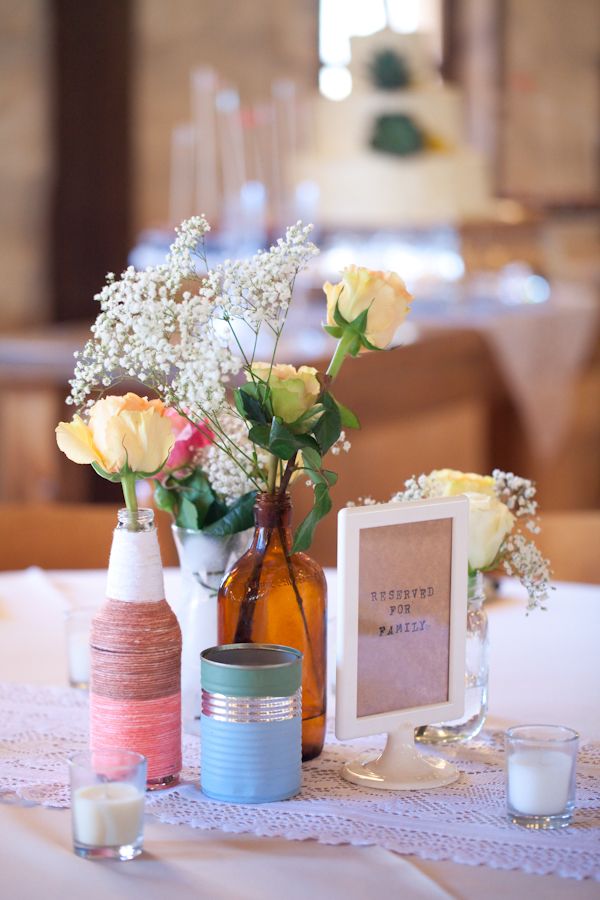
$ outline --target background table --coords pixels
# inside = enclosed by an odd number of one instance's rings
[[[65,896],[149,898],[179,897],[236,898],[343,898],[347,900],[369,896],[443,897],[496,898],[531,896],[545,899],[600,897],[599,883],[550,877],[402,857],[375,847],[334,846],[207,832],[182,826],[168,826],[149,819],[146,826],[146,854],[132,864],[90,863],[71,854],[70,813],[62,810],[0,805],[2,893],[17,900],[43,895],[48,900]],[[559,584],[546,613],[537,612],[525,617],[524,604],[513,582],[504,585],[502,598],[489,606],[491,637],[490,724],[502,727],[526,720],[568,724],[580,730],[582,737],[600,739],[600,657],[597,638],[600,622],[600,588],[587,585]],[[66,680],[66,652],[62,614],[66,606],[102,600],[105,573],[30,571],[0,574],[0,680],[63,684]],[[167,571],[167,597],[177,606],[179,579],[176,571]],[[330,596],[335,599],[335,574],[329,571]],[[331,619],[335,619],[335,603],[330,603]]]

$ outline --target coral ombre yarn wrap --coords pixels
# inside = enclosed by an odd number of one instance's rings
[[[163,574],[156,531],[153,525],[147,530],[133,531],[118,527],[114,533],[107,580],[107,599],[94,618],[91,632],[90,743],[92,750],[117,747],[137,751],[148,758],[148,787],[165,787],[177,783],[181,767],[181,632],[175,615],[164,598]]]

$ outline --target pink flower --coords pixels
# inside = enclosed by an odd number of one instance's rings
[[[202,448],[210,445],[213,440],[213,434],[205,423],[195,425],[171,407],[164,412],[170,421],[175,438],[175,442],[163,471],[167,473],[172,472],[191,466],[198,451]]]

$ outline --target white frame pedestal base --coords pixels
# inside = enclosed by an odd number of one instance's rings
[[[361,757],[345,765],[342,771],[343,778],[356,785],[372,789],[391,790],[417,790],[441,787],[452,783],[458,779],[460,772],[455,766],[443,759],[423,755],[417,751],[414,739],[414,726],[409,723],[404,723],[388,735],[384,750],[378,757],[369,759]]]

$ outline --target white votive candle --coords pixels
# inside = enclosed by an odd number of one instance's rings
[[[505,735],[507,794],[507,814],[512,823],[534,829],[549,829],[567,827],[572,820],[575,803],[575,775],[579,734],[566,726],[552,725],[521,725],[508,729]]]
[[[74,793],[72,799],[73,825],[74,838],[76,842],[91,847],[115,847],[135,844],[142,835],[144,807],[144,795],[135,785],[123,782],[111,782],[80,787]]]
[[[554,750],[531,750],[516,751],[508,758],[508,797],[511,807],[522,814],[544,816],[560,814],[564,810],[569,799],[572,765],[572,760],[570,756],[562,752]]]

